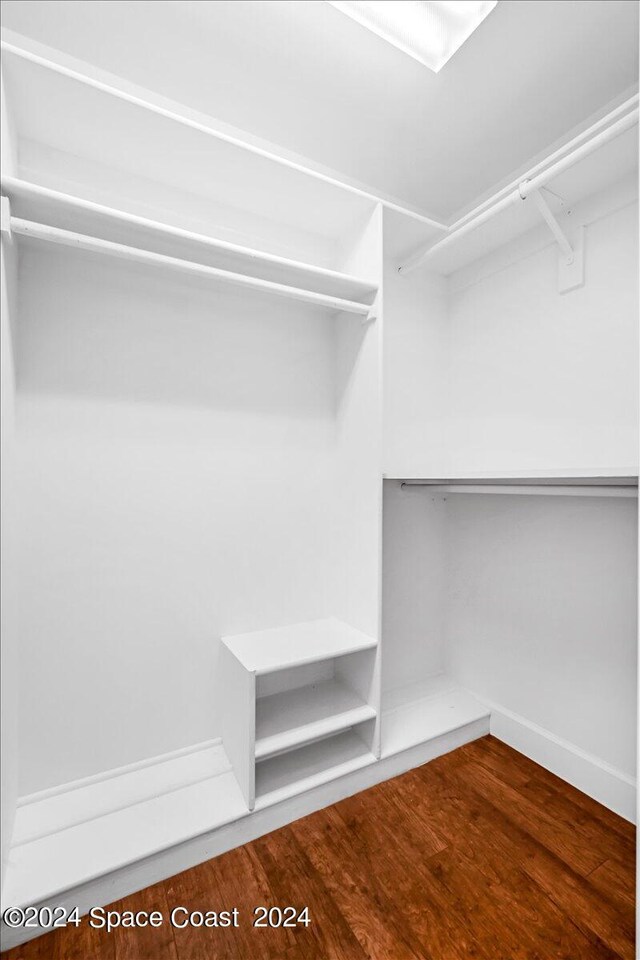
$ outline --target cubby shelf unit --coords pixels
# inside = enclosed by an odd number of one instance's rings
[[[249,809],[265,806],[359,768],[376,760],[376,723],[379,712],[379,700],[376,640],[336,619],[328,618],[284,627],[223,638],[221,666],[221,696],[223,700],[223,742]]]

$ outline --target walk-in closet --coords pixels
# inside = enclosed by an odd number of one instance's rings
[[[2,39],[2,490],[3,856],[2,909],[103,906],[208,861],[491,735],[625,821],[636,820],[638,540],[638,170],[637,3],[631,2],[537,3],[521,0],[484,4],[475,29],[445,64],[433,67],[366,22],[368,4],[277,2],[168,3],[5,0]],[[3,929],[3,948],[14,947],[52,927],[41,912],[35,929]]]

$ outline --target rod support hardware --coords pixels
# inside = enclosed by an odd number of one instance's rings
[[[635,94],[566,145],[553,153],[547,160],[533,168],[529,177],[496,194],[493,202],[487,201],[452,225],[444,238],[425,247],[421,245],[399,268],[400,275],[405,276],[421,266],[462,237],[479,227],[520,200],[524,200],[535,191],[546,187],[547,183],[579,162],[591,153],[639,123],[638,95]],[[564,263],[565,268],[573,270],[574,263]],[[573,253],[577,263],[579,256],[574,249]]]
[[[560,251],[558,266],[558,289],[561,294],[582,286],[584,282],[584,226],[572,231],[573,239],[571,243],[541,192],[542,187],[530,187],[530,181],[525,180],[519,185],[518,192],[522,200],[532,199],[552,233]]]
[[[526,200],[529,196],[533,200],[546,223],[549,227],[563,255],[566,264],[571,265],[575,259],[574,251],[569,241],[557,219],[539,189],[536,188],[527,190],[527,185],[528,181],[523,181],[518,188],[521,199]]]

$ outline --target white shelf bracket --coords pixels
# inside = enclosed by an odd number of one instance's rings
[[[373,306],[366,315],[361,318],[362,325],[367,325],[376,321],[377,317],[377,311]]]
[[[571,243],[539,189],[526,189],[527,181],[520,185],[519,191],[522,199],[532,198],[554,237],[560,249],[558,267],[558,288],[560,293],[564,293],[582,286],[584,282],[584,227],[580,226]]]
[[[0,199],[0,208],[1,212],[0,223],[0,232],[4,234],[6,233],[10,238],[11,234],[11,223],[10,202],[8,197],[2,196]]]

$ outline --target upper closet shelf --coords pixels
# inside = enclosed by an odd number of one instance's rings
[[[325,660],[377,647],[377,640],[334,618],[328,618],[295,624],[289,626],[224,637],[223,642],[247,671],[260,675],[319,661]]]
[[[2,192],[10,198],[12,216],[119,244],[136,247],[157,254],[185,260],[209,267],[370,306],[377,289],[376,282],[243,246],[74,196],[14,177],[2,176]]]
[[[16,175],[88,199],[104,201],[117,208],[143,211],[169,209],[172,196],[190,197],[194,203],[188,221],[211,219],[208,212],[217,209],[240,211],[255,224],[267,224],[275,248],[282,248],[278,228],[295,230],[302,236],[322,238],[343,247],[362,230],[378,203],[443,232],[444,226],[424,215],[305,164],[301,158],[278,154],[266,145],[208,117],[84,64],[69,66],[52,50],[50,59],[3,40],[3,72],[18,146]]]

